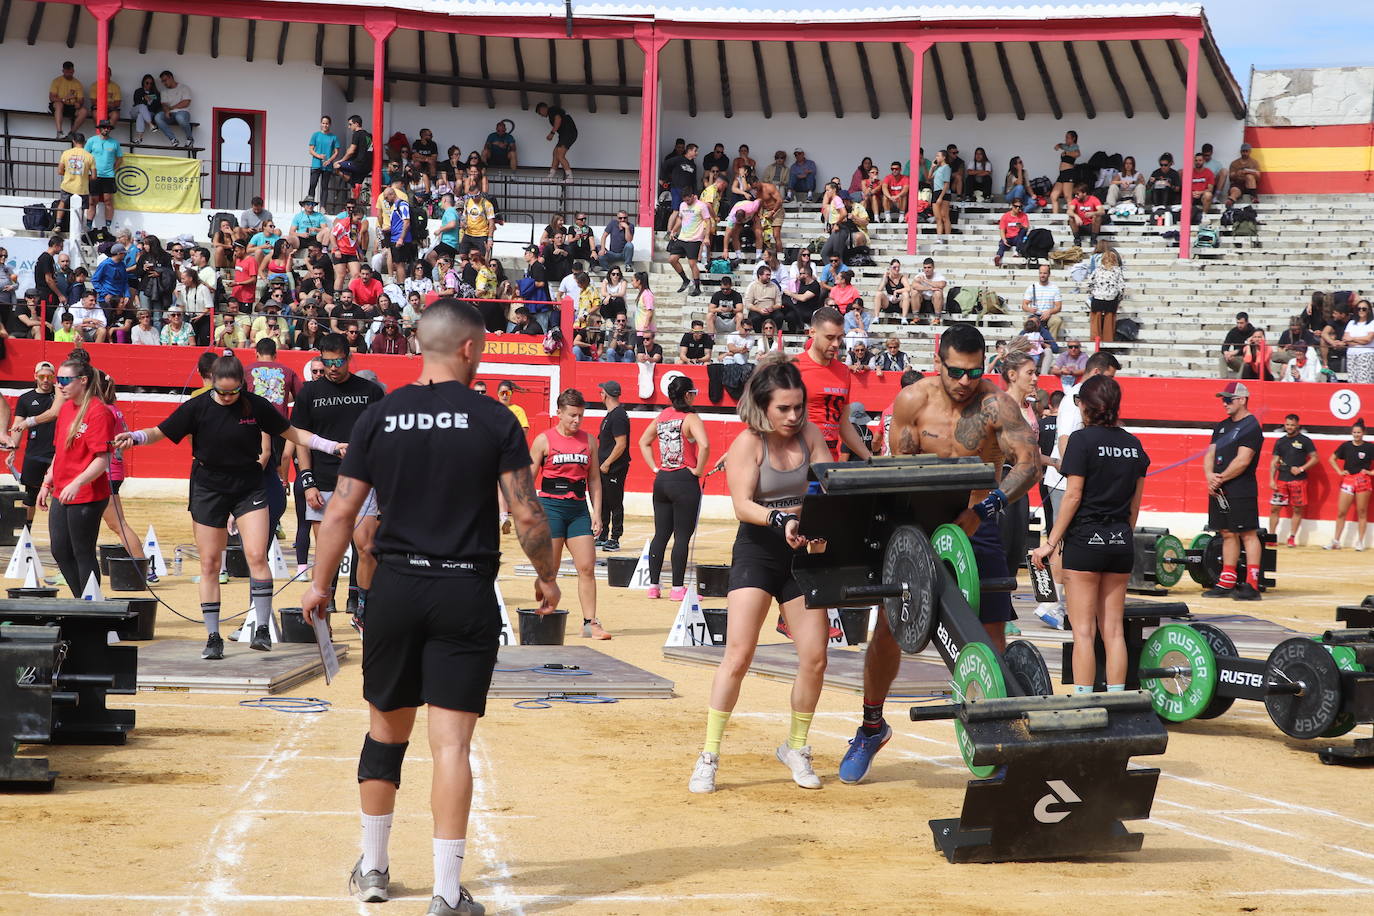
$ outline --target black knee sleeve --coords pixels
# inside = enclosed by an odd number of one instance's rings
[[[401,778],[401,770],[408,743],[390,744],[377,741],[369,734],[365,737],[360,756],[358,770],[358,779],[360,783],[367,780],[385,780],[391,782],[399,789]]]

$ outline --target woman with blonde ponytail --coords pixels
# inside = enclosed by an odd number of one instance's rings
[[[65,581],[74,596],[81,596],[92,576],[99,582],[96,548],[102,515],[110,497],[108,472],[111,441],[115,432],[113,416],[101,398],[95,369],[85,360],[70,358],[59,367],[56,380],[65,397],[57,417],[55,433],[55,457],[38,494],[38,506],[49,513],[50,547]]]

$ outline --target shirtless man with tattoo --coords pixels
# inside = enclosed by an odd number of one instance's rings
[[[761,202],[759,214],[760,220],[766,219],[770,226],[770,244],[766,245],[759,238],[759,248],[770,248],[776,253],[782,254],[780,244],[785,214],[783,195],[774,184],[760,181],[753,186],[754,197]]]
[[[939,374],[904,388],[896,398],[890,435],[893,455],[930,454],[948,458],[978,456],[1000,469],[1005,463],[1012,466],[993,491],[973,491],[969,506],[954,520],[970,537],[981,578],[996,578],[1010,575],[997,521],[1006,505],[1024,496],[1040,479],[1039,445],[1014,401],[983,376],[986,343],[976,327],[956,324],[941,335],[938,353]],[[883,705],[899,668],[901,654],[880,605],[877,623],[865,655],[863,721],[838,770],[842,782],[859,783],[867,774],[874,756],[891,738],[892,731],[883,718]],[[1015,617],[1009,593],[983,594],[979,614],[989,642],[1000,651],[1005,647],[1004,626]]]

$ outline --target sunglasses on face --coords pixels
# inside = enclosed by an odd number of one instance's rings
[[[958,380],[966,377],[972,380],[978,380],[983,376],[985,371],[982,367],[968,368],[959,368],[946,366],[945,370],[951,379]]]
[[[59,375],[55,377],[57,384],[63,387],[65,387],[74,381],[75,376]]]
[[[339,358],[322,358],[321,361],[326,368],[342,368],[347,362],[347,357],[341,357]]]
[[[319,376],[323,374],[323,369],[310,369],[312,376]]]
[[[1070,350],[1081,350],[1081,345],[1069,345],[1068,348]]]
[[[242,391],[242,385],[233,389],[229,390],[214,389],[214,393],[221,398],[230,398],[238,396]]]

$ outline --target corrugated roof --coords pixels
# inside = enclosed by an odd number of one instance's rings
[[[815,0],[815,5],[775,9],[748,10],[750,16],[773,22],[965,21],[994,19],[1035,20],[1098,18],[1199,17],[1202,13],[1201,3],[1172,3],[1052,5],[1044,4],[1011,7],[944,5],[868,5],[847,7]],[[537,18],[563,17],[567,11],[562,1],[542,2],[538,0],[331,0],[340,5],[417,10],[465,16],[513,16]],[[573,1],[572,7],[575,18],[653,20],[691,22],[729,22],[740,15],[740,7],[720,6],[687,6]]]

